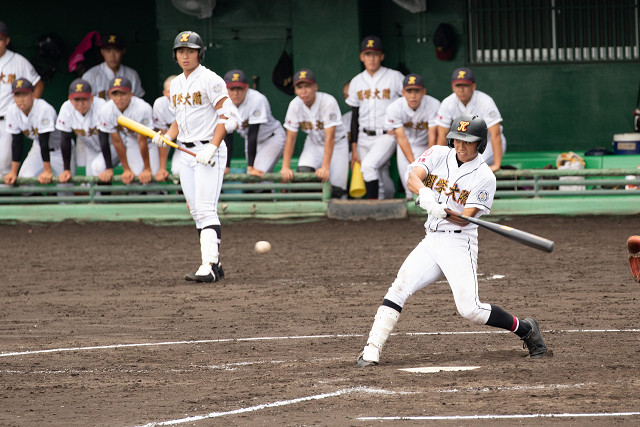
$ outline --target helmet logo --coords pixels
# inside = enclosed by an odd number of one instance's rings
[[[458,72],[457,79],[465,79],[466,75],[466,71],[462,70]]]
[[[189,40],[190,34],[188,33],[184,33],[182,34],[181,35],[180,42],[188,42]]]
[[[416,82],[416,78],[415,76],[411,76],[410,78],[409,76],[408,84],[411,85],[415,84]]]
[[[116,78],[114,81],[114,87],[116,87],[121,86],[122,82],[122,79],[120,78]]]
[[[18,80],[17,80],[16,84],[16,88],[22,88],[23,81],[24,80],[20,79]]]
[[[299,77],[300,79],[304,79],[307,78],[307,71],[301,71]]]
[[[367,43],[366,47],[369,48],[373,48],[374,46],[374,41],[373,39],[369,39],[367,42]]]
[[[116,43],[116,36],[114,35],[110,35],[108,39],[107,43],[114,44]]]
[[[83,84],[79,83],[80,84],[76,84],[76,90],[74,91],[78,92],[82,92]]]
[[[462,132],[466,132],[467,130],[468,125],[469,127],[470,122],[466,121],[460,121],[459,124],[458,128],[457,126],[457,131]]]
[[[239,75],[240,77],[239,73],[233,73],[232,81],[239,81]]]

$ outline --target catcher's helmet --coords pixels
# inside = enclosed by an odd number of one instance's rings
[[[199,34],[195,32],[191,31],[183,31],[177,35],[174,41],[173,50],[173,59],[177,62],[176,52],[177,48],[186,47],[200,50],[198,57],[200,63],[202,63],[204,59],[204,44],[203,40]]]
[[[462,114],[453,121],[446,139],[447,137],[448,146],[452,148],[454,147],[454,139],[470,142],[479,142],[477,149],[479,153],[484,153],[487,143],[487,127],[485,121],[480,117],[476,115],[466,114]]]

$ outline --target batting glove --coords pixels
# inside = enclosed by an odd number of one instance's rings
[[[196,162],[201,163],[199,164],[214,166],[216,161],[213,159],[218,147],[216,145],[209,143],[200,151],[196,155]]]
[[[156,134],[156,135],[153,136],[152,141],[155,145],[161,148],[165,146],[167,146],[166,145],[162,137],[162,134],[159,130]]]
[[[434,203],[428,211],[427,211],[429,216],[432,216],[436,218],[443,219],[447,217],[447,213],[445,211],[445,205],[441,203]]]

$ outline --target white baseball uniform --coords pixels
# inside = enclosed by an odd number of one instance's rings
[[[72,103],[68,100],[64,102],[60,109],[56,124],[56,129],[66,132],[75,134],[76,144],[81,140],[85,147],[84,153],[85,157],[84,162],[78,164],[84,164],[86,167],[85,176],[96,176],[105,170],[106,166],[101,149],[98,132],[99,120],[99,112],[107,102],[102,99],[94,96],[92,104],[87,113],[83,115],[75,109]],[[114,165],[118,163],[117,153],[111,144],[111,155]],[[78,157],[81,154],[76,151]]]
[[[258,170],[266,172],[271,172],[277,162],[282,156],[286,139],[286,134],[280,122],[273,117],[268,99],[261,93],[256,90],[249,88],[244,101],[237,107],[242,121],[235,130],[245,139],[245,151],[248,164]],[[248,135],[249,125],[259,124],[255,157],[252,162],[250,156],[248,142]]]
[[[12,159],[11,152],[11,147],[12,139],[11,135],[6,129],[6,118],[8,109],[10,105],[14,104],[11,85],[16,79],[23,78],[27,79],[35,86],[37,82],[41,79],[33,66],[21,55],[10,50],[7,50],[0,58],[0,175],[4,175],[10,172]]]
[[[169,98],[163,95],[163,96],[157,98],[154,102],[152,110],[154,127],[157,131],[163,129],[168,130],[173,122],[175,121],[175,114],[173,106],[171,103]],[[181,151],[176,149],[173,154],[171,162],[171,173],[179,176],[180,156]]]
[[[117,73],[114,73],[108,66],[105,61],[86,71],[82,76],[82,79],[90,83],[93,95],[107,100],[107,94],[110,82],[116,77],[122,77],[126,78],[131,82],[134,95],[141,98],[146,94],[142,87],[140,78],[137,72],[130,67],[121,64]]]
[[[228,95],[226,84],[219,75],[200,64],[187,78],[183,73],[172,80],[170,89],[171,101],[174,107],[179,132],[177,138],[178,142],[197,154],[212,140],[219,118],[215,105]],[[226,163],[227,151],[226,144],[222,141],[215,154],[215,166],[198,164],[193,156],[185,155],[181,156],[180,174],[181,186],[191,213],[198,229],[220,224],[217,212],[217,205],[221,190]],[[216,248],[216,263],[218,256]]]
[[[44,100],[36,98],[30,111],[28,117],[19,109],[15,103],[8,107],[6,119],[6,131],[10,134],[17,134],[22,133],[33,141],[32,147],[23,162],[18,173],[18,177],[36,177],[42,173],[44,168],[39,141],[39,135],[46,133],[50,133],[48,144],[49,148],[50,162],[53,175],[56,176],[64,171],[59,135],[53,138],[53,133],[55,129],[56,117],[56,113],[54,108]]]
[[[132,172],[137,176],[144,170],[144,163],[138,142],[138,134],[118,124],[117,119],[121,114],[148,127],[152,127],[152,107],[145,101],[133,95],[130,101],[129,105],[124,112],[120,111],[112,100],[105,103],[98,112],[99,118],[98,130],[108,134],[118,132],[125,146],[126,152],[126,158]],[[147,144],[149,155],[149,159],[152,173],[155,174],[159,168],[159,156],[158,147],[147,139]],[[94,170],[102,171],[106,169],[106,165],[103,157],[97,157],[93,163]],[[114,159],[113,166],[117,164]]]
[[[502,117],[493,99],[488,95],[478,90],[475,90],[469,103],[465,106],[457,97],[455,93],[451,94],[444,99],[441,104],[436,117],[436,125],[446,128],[450,127],[453,120],[462,114],[468,114],[477,115],[484,119],[488,128],[502,122]],[[493,165],[493,151],[490,134],[488,134],[486,148],[482,155],[487,164]],[[501,142],[503,154],[506,152],[506,139],[503,133],[503,128],[500,124],[500,130]]]
[[[415,111],[409,106],[405,97],[398,98],[387,107],[387,118],[389,125],[392,129],[397,129],[402,127],[409,143],[415,160],[428,148],[428,140],[429,128],[432,128],[432,132],[435,132],[435,119],[440,103],[437,99],[426,94],[422,99],[420,104]],[[412,198],[412,194],[407,187],[408,171],[409,162],[398,144],[396,153],[398,172],[400,176],[407,198]]]
[[[346,191],[349,168],[349,146],[347,138],[347,132],[342,122],[341,112],[335,98],[329,94],[322,92],[316,92],[314,104],[310,108],[298,97],[294,98],[290,103],[286,114],[284,128],[296,133],[300,129],[307,134],[302,152],[299,157],[298,166],[307,166],[318,170],[322,165],[324,156],[325,134],[325,129],[335,126],[335,141],[329,171],[331,185]]]
[[[379,180],[379,199],[394,198],[395,186],[389,175],[389,161],[393,154],[395,147],[395,138],[385,133],[389,129],[386,118],[386,109],[390,103],[401,96],[404,76],[399,72],[382,66],[372,77],[366,70],[355,76],[350,82],[349,93],[346,103],[352,107],[359,107],[358,115],[359,133],[357,137],[357,150],[364,180],[368,182]]]

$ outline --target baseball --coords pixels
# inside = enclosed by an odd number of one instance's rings
[[[271,244],[267,241],[257,241],[254,246],[254,250],[258,253],[265,253],[269,252],[271,248]]]

